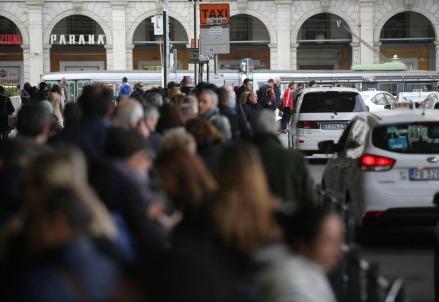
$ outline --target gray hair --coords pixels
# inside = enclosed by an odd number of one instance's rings
[[[145,104],[143,107],[144,113],[144,117],[150,119],[158,120],[160,116],[160,114],[157,108],[157,107],[154,106],[149,104]]]
[[[164,102],[163,97],[160,93],[156,92],[152,92],[147,94],[146,93],[145,99],[147,103],[156,107],[160,107],[162,106]]]
[[[257,117],[255,122],[254,129],[256,133],[261,134],[265,134],[269,133],[272,134],[276,132],[276,123],[274,114],[271,110],[265,109],[260,112],[260,113]]]
[[[202,90],[201,94],[205,94],[203,93],[209,94],[212,98],[213,103],[217,106],[219,101],[217,93],[210,89],[205,89],[203,90]]]
[[[126,129],[130,129],[134,128],[137,123],[144,117],[144,112],[142,107],[138,101],[131,99],[121,101],[117,107],[116,114],[114,120],[115,125]]]
[[[160,144],[161,151],[169,150],[175,148],[183,148],[194,154],[196,153],[197,146],[194,137],[190,134],[184,129],[180,128],[181,129],[175,129],[167,131],[163,137],[161,141],[161,146]]]

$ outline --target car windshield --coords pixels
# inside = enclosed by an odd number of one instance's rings
[[[310,92],[305,94],[303,98],[302,104],[300,110],[301,113],[315,113],[338,112],[360,112],[365,111],[365,107],[363,101],[361,97],[358,93],[354,92],[348,92],[328,91],[326,92]]]
[[[399,153],[420,154],[424,154],[439,153],[439,123],[411,123],[409,124],[397,124],[378,127],[373,130],[372,137],[372,141],[373,145],[381,149]]]

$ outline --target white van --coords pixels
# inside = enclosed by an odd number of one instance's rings
[[[349,123],[358,113],[366,111],[366,107],[358,90],[350,88],[333,87],[320,87],[316,88],[305,89],[299,98],[298,102],[295,106],[296,110],[292,124],[292,136],[291,140],[295,149],[302,151],[307,155],[311,155],[315,153],[320,153],[318,143],[322,141],[332,140],[337,143],[342,133]]]

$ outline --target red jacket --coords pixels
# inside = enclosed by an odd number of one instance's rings
[[[288,108],[291,110],[293,110],[293,106],[294,102],[293,97],[293,90],[292,90],[288,88],[284,91],[282,98],[282,109]]]

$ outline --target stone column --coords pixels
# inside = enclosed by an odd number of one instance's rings
[[[41,75],[42,75],[44,71],[43,52],[43,34],[42,11],[42,2],[38,0],[28,0],[26,2],[28,10],[29,30],[29,69],[27,72],[25,69],[25,74],[29,73],[29,80],[32,85],[38,85],[41,79]]]
[[[288,70],[292,68],[291,61],[290,47],[291,41],[291,0],[275,0],[277,12],[276,17],[277,15],[276,22],[277,26],[276,30],[277,36],[277,60],[276,64],[273,69],[282,70]],[[274,36],[270,38],[273,40]]]
[[[373,46],[374,50],[374,61],[372,61],[376,64],[381,63],[381,54],[380,50],[382,43],[380,42],[374,42]]]
[[[298,69],[297,58],[297,53],[299,44],[297,43],[291,43],[290,48],[291,68],[292,70],[296,70]]]
[[[278,64],[279,62],[279,51],[278,44],[273,44],[269,43],[268,46],[270,50],[270,64],[269,69],[274,70],[279,70]]]
[[[113,46],[111,45],[105,45],[106,53],[106,70],[113,70]]]
[[[28,44],[24,44],[20,47],[22,47],[23,55],[23,66],[24,82],[30,82],[30,61],[29,50],[29,46]]]
[[[127,70],[127,53],[126,28],[126,9],[127,1],[111,1],[112,13],[112,39],[113,43],[112,47],[113,55],[113,60],[112,65],[107,65],[107,69],[120,70]]]
[[[361,44],[360,42],[353,42],[351,43],[352,53],[352,65],[357,64],[361,64],[360,52]]]
[[[134,66],[133,57],[133,53],[134,45],[130,44],[126,46],[126,62],[127,70],[130,70],[137,69],[137,66]]]
[[[43,48],[43,59],[44,63],[43,67],[44,73],[48,73],[51,72],[51,66],[50,53],[51,45],[47,44],[45,44]]]
[[[360,36],[363,41],[367,43],[370,47],[366,46],[364,43],[360,43],[360,64],[370,64],[374,63],[374,49],[372,49],[373,44],[374,40],[374,4],[375,0],[359,0],[360,20]]]
[[[439,69],[439,41],[436,41],[434,42],[435,46],[435,52],[436,50],[435,57],[435,68],[437,72]]]

